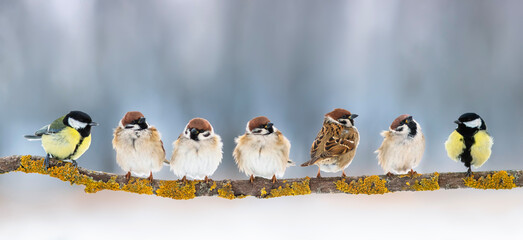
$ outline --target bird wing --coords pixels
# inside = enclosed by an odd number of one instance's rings
[[[311,150],[311,160],[301,165],[304,166],[308,166],[314,164],[318,161],[322,159],[334,157],[342,155],[347,153],[352,150],[356,148],[356,141],[355,143],[356,135],[354,134],[341,134],[342,128],[344,127],[334,124],[329,124],[324,126],[316,138],[312,145]]]
[[[348,135],[344,137],[330,137],[328,141],[326,142],[324,146],[324,150],[320,156],[322,158],[329,158],[339,156],[345,154],[350,151],[354,149],[356,145],[353,139],[351,140],[348,136],[350,135]]]
[[[54,134],[57,133],[67,126],[66,125],[62,123],[65,116],[54,121],[51,124],[44,126],[35,132],[34,135],[25,135],[24,137],[29,140],[39,140],[44,135]]]

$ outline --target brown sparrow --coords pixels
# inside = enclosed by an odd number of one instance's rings
[[[325,115],[323,125],[311,147],[311,159],[307,162],[303,163],[301,166],[317,165],[319,167],[317,177],[321,178],[320,170],[326,172],[335,172],[342,171],[342,177],[346,177],[344,170],[351,162],[355,155],[357,147],[359,143],[359,133],[357,129],[354,125],[354,119],[359,115],[355,114],[351,114],[348,110],[337,108]]]
[[[291,145],[287,138],[277,129],[273,125],[267,117],[262,116],[254,118],[247,123],[246,132],[245,134],[235,139],[237,145],[234,150],[233,156],[239,168],[240,172],[244,172],[247,176],[250,176],[250,181],[253,182],[255,177],[262,177],[268,179],[272,177],[272,182],[275,183],[277,178],[282,178],[287,167],[295,165],[289,158],[289,154]]]
[[[392,123],[388,131],[384,131],[380,134],[384,137],[384,139],[380,147],[376,151],[379,164],[387,175],[396,174],[405,174],[410,170],[409,174],[416,174],[413,170],[420,162],[424,152],[425,146],[425,140],[420,125],[409,115],[405,114],[396,118]]]
[[[116,153],[116,159],[118,164],[123,170],[127,172],[126,179],[129,180],[131,176],[131,172],[138,176],[145,176],[149,175],[149,180],[153,180],[152,172],[158,172],[162,167],[165,160],[165,152],[160,134],[156,128],[148,125],[144,116],[141,112],[135,111],[127,113],[120,122],[118,127],[114,131],[114,137],[112,143]]]
[[[215,172],[222,159],[222,148],[223,144],[219,135],[215,134],[211,125],[208,121],[202,118],[193,118],[186,126],[183,132],[173,144],[174,150],[170,162],[170,169],[179,177],[183,177],[182,180],[186,180],[187,177],[197,180],[204,180],[207,182],[210,176]]]

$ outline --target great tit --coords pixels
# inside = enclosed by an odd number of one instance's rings
[[[80,111],[71,111],[71,112],[55,120],[49,125],[47,125],[36,131],[34,135],[29,135],[23,136],[29,140],[41,140],[43,148],[46,152],[46,156],[44,162],[44,166],[47,170],[49,166],[49,159],[54,158],[60,160],[71,160],[76,167],[76,160],[89,148],[91,141],[91,127],[99,125],[93,121],[89,115]]]
[[[451,133],[448,139],[445,143],[445,147],[448,155],[452,160],[456,161],[460,160],[468,168],[467,173],[467,177],[472,174],[471,165],[477,168],[483,165],[489,158],[491,154],[491,148],[493,144],[493,140],[487,131],[486,125],[483,119],[475,113],[466,113],[458,117],[460,118],[454,122],[459,125],[456,130]]]

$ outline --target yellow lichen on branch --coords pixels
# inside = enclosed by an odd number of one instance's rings
[[[270,191],[269,195],[265,196],[265,198],[271,198],[285,196],[306,195],[311,193],[310,184],[309,186],[310,178],[306,177],[306,179],[300,182],[293,182],[290,186],[286,182],[285,187],[280,186],[277,188]],[[261,189],[263,190],[261,191],[262,195],[267,195],[262,193],[266,193],[265,189]]]
[[[440,189],[440,187],[438,181],[439,177],[439,173],[435,172],[433,177],[429,179],[425,179],[425,178],[420,180],[416,180],[415,183],[410,186],[413,190],[418,191],[432,191]],[[407,185],[409,185],[409,182],[407,182]]]
[[[481,177],[477,180],[472,176],[463,179],[465,185],[472,188],[481,189],[511,189],[517,187],[514,181],[515,177],[510,175],[505,171],[499,171],[492,175],[490,174],[485,177],[487,178]]]
[[[191,199],[195,198],[196,188],[195,189],[196,181],[188,181],[184,184],[183,181],[167,181],[161,180],[159,186],[159,187],[156,191],[156,195],[160,196],[174,199],[183,200]]]
[[[218,189],[218,196],[223,198],[230,199],[235,199],[235,195],[233,189],[232,191],[232,186],[230,182],[227,182],[222,188]]]
[[[379,179],[379,176],[373,175],[375,176],[370,176],[363,179],[359,177],[358,181],[353,181],[349,184],[343,179],[335,182],[337,190],[347,193],[354,194],[383,194],[389,192],[386,186],[386,180]]]

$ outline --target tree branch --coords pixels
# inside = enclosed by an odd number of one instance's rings
[[[48,170],[43,169],[43,157],[37,156],[9,156],[0,158],[0,174],[17,171],[21,172],[45,174],[71,183],[85,186],[85,192],[92,193],[102,190],[124,191],[142,194],[149,194],[176,199],[189,199],[202,196],[218,196],[230,199],[252,196],[260,198],[266,198],[317,193],[381,194],[402,191],[429,191],[441,189],[475,188],[482,189],[509,189],[523,186],[523,171],[519,170],[474,172],[472,177],[466,178],[464,173],[434,173],[424,174],[387,176],[383,175],[348,177],[344,179],[340,177],[281,179],[273,184],[269,179],[258,178],[252,183],[248,180],[230,180],[210,181],[206,183],[202,181],[156,180],[150,181],[144,178],[132,177],[128,183],[124,176],[115,174],[89,170],[81,167],[75,167],[70,163],[52,159]]]

